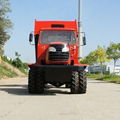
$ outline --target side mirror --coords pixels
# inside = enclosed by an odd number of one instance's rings
[[[33,40],[33,33],[30,33],[29,36],[29,42],[31,43]]]
[[[84,32],[83,41],[83,45],[86,45],[86,37]]]

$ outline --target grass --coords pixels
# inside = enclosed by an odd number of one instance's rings
[[[20,71],[26,75],[28,75],[28,71],[23,68],[18,68]]]
[[[16,73],[10,69],[5,66],[1,65],[0,66],[0,79],[5,78],[12,78],[18,76],[17,73]]]
[[[87,77],[92,79],[104,81],[109,82],[116,83],[120,84],[120,76],[119,76],[112,74],[108,75],[102,74],[104,75],[100,74],[87,74]]]

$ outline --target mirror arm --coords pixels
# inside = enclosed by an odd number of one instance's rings
[[[31,46],[32,45],[36,45],[33,43],[29,42]]]

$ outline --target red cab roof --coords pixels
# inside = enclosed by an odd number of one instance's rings
[[[34,33],[35,35],[40,33],[40,31],[45,30],[75,30],[77,33],[77,21],[76,20],[72,21],[43,21],[35,20],[35,26]]]

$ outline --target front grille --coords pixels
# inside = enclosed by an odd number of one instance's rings
[[[49,60],[58,61],[65,61],[69,59],[69,52],[62,52],[59,51],[55,52],[49,52]]]

